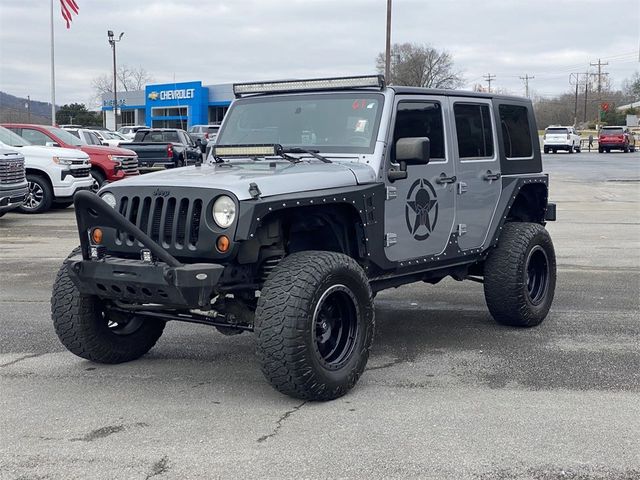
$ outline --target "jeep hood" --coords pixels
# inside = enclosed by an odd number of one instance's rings
[[[250,199],[249,187],[251,183],[256,183],[263,197],[292,193],[324,189],[345,187],[374,182],[376,175],[373,169],[365,164],[346,162],[323,163],[314,161],[303,161],[299,162],[260,160],[262,161],[237,161],[233,163],[205,164],[199,167],[194,166],[166,170],[128,178],[109,185],[108,189],[116,191],[118,187],[135,187],[139,186],[156,187],[186,187],[219,189],[231,192],[240,200]]]

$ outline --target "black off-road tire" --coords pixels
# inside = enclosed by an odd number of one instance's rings
[[[523,327],[532,327],[540,324],[547,316],[553,300],[556,281],[556,264],[554,247],[549,234],[543,226],[535,223],[506,223],[500,237],[498,246],[491,251],[484,265],[484,290],[486,302],[492,316],[499,324]],[[533,282],[530,276],[530,267],[541,272]],[[546,263],[546,276],[541,273],[545,270],[542,263]]]
[[[107,184],[106,177],[101,171],[94,169],[91,170],[91,175],[94,181],[94,183],[92,186],[92,191],[95,193],[103,186]]]
[[[292,397],[308,400],[325,401],[337,398],[345,394],[354,386],[365,369],[374,333],[374,311],[372,293],[366,274],[352,258],[338,253],[322,251],[308,251],[293,254],[283,259],[266,280],[258,302],[255,317],[255,328],[257,339],[257,353],[264,375],[277,390]],[[356,325],[351,346],[344,349],[346,355],[339,363],[331,364],[321,351],[322,334],[328,323],[321,315],[325,307],[333,301],[341,302],[345,299],[353,305],[349,309]],[[329,337],[343,328],[330,330]],[[340,318],[348,318],[348,314]]]
[[[129,334],[117,334],[109,328],[107,321],[103,316],[103,300],[97,297],[81,294],[69,276],[65,261],[58,272],[53,288],[51,303],[52,318],[55,330],[62,344],[72,353],[82,358],[99,363],[114,364],[126,362],[137,359],[149,351],[161,336],[165,326],[165,322],[153,320],[139,320],[137,329]],[[77,254],[80,250],[76,248],[71,255]]]

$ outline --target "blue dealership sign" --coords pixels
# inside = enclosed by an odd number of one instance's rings
[[[145,86],[145,106],[146,118],[151,120],[151,125],[154,120],[184,120],[188,126],[196,124],[206,124],[208,119],[208,88],[202,86],[201,81],[196,82],[172,83],[167,84],[149,85]],[[187,116],[181,116],[177,111],[167,115],[167,110],[159,110],[157,109],[179,108],[186,108]]]

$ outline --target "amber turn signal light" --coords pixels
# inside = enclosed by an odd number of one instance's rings
[[[216,244],[218,250],[222,253],[224,253],[228,251],[230,246],[230,241],[229,239],[226,235],[222,235],[218,237]]]
[[[93,242],[93,243],[98,245],[102,243],[103,237],[103,231],[99,228],[94,228],[91,233],[91,238]]]

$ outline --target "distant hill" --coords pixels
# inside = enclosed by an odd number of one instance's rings
[[[0,91],[0,122],[28,122],[40,124],[49,124],[51,121],[51,108],[49,103],[33,100],[30,101],[30,108],[31,114],[29,120],[29,112],[25,106],[28,100],[25,98],[19,97]]]

